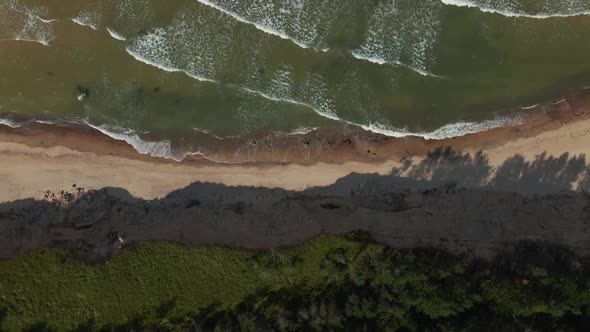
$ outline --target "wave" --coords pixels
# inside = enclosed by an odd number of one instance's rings
[[[125,142],[133,147],[138,153],[166,159],[172,159],[179,162],[183,160],[185,155],[179,156],[173,153],[171,142],[167,140],[159,141],[148,141],[141,138],[132,130],[120,127],[105,125],[98,126],[90,124],[89,122],[83,121],[88,126],[99,131],[103,134],[116,140]]]
[[[0,42],[29,42],[38,43],[44,46],[48,46],[50,45],[49,41],[32,39],[24,39],[17,37],[13,38],[7,39],[0,39]]]
[[[164,71],[174,73],[183,73],[192,78],[199,81],[204,82],[212,82],[217,83],[217,81],[203,77],[195,75],[185,70],[180,69],[153,61],[144,56],[139,53],[134,51],[129,48],[126,48],[126,52],[137,60],[143,63],[157,68]]]
[[[282,39],[291,41],[298,46],[305,49],[312,49],[317,51],[326,52],[330,51],[330,48],[326,47],[316,47],[302,41],[282,31],[272,28],[267,25],[248,19],[234,11],[223,7],[222,5],[218,4],[211,0],[198,0],[198,2],[224,13],[230,16],[239,22],[251,25],[257,29],[268,34],[278,37]],[[352,56],[359,60],[366,61],[377,64],[389,64],[401,66],[414,71],[424,76],[435,77],[440,77],[436,75],[415,66],[405,64],[400,61],[391,61],[380,58],[365,56],[356,51],[351,52]],[[262,21],[273,21],[272,19]]]
[[[108,28],[106,29],[110,36],[115,39],[118,40],[122,41],[126,41],[126,37],[121,34],[117,32],[110,28]]]
[[[497,14],[508,17],[518,17],[540,19],[580,16],[585,15],[590,15],[590,5],[576,2],[575,0],[568,0],[567,3],[563,3],[557,0],[551,0],[554,6],[562,7],[560,12],[559,8],[554,12],[542,12],[534,14],[528,13],[521,9],[519,10],[516,5],[504,7],[495,7],[488,3],[488,1],[462,0],[440,0],[443,4],[462,7],[476,8],[483,12]],[[507,4],[504,1],[503,4]]]
[[[431,132],[413,132],[401,129],[393,128],[379,124],[361,125],[359,126],[368,131],[391,137],[401,138],[410,136],[423,138],[427,140],[439,140],[465,136],[467,135],[490,130],[497,128],[518,125],[524,123],[525,117],[521,114],[516,114],[511,116],[498,117],[494,119],[481,121],[482,122],[458,122],[445,125]]]
[[[230,16],[236,20],[240,22],[254,26],[257,29],[268,34],[276,36],[282,38],[280,39],[288,40],[300,47],[306,49],[316,49],[311,46],[301,42],[294,38],[284,33],[261,24],[253,21],[248,20],[242,17],[237,13],[226,9],[215,3],[209,0],[196,0],[200,3],[222,12]],[[320,49],[325,52],[330,49]]]
[[[504,116],[478,122],[459,122],[445,125],[435,130],[428,132],[416,132],[395,128],[377,123],[366,125],[361,125],[348,121],[340,120],[349,125],[359,127],[369,132],[397,138],[410,137],[420,137],[427,140],[440,140],[464,136],[475,133],[482,132],[498,128],[522,124],[526,121],[525,112],[511,116]],[[179,162],[183,161],[187,156],[199,156],[214,162],[227,162],[218,157],[205,154],[199,151],[175,151],[170,140],[152,141],[141,138],[134,130],[114,125],[94,125],[85,120],[70,120],[65,121],[35,120],[30,121],[48,125],[57,125],[61,123],[82,124],[94,129],[115,140],[125,142],[140,154],[160,158],[169,159]],[[302,127],[284,134],[288,136],[299,135],[305,135],[320,129]],[[25,122],[20,123],[7,118],[0,118],[0,124],[13,128],[22,127]],[[194,128],[195,132],[201,133],[220,140],[227,138],[238,138],[235,136],[219,137],[203,129]]]
[[[352,51],[351,53],[353,57],[357,59],[366,61],[380,65],[384,65],[389,64],[403,67],[413,71],[425,77],[440,78],[444,77],[432,73],[403,63],[399,61],[388,61],[384,59],[375,57],[366,56],[361,54],[356,51]]]
[[[393,128],[379,124],[360,125],[345,121],[347,124],[359,127],[367,131],[391,137],[400,138],[411,136],[423,138],[427,140],[438,140],[447,139],[490,130],[497,128],[522,124],[526,118],[522,114],[509,117],[507,116],[479,122],[459,122],[443,126],[431,132],[413,132],[405,130]],[[84,122],[87,125],[116,140],[124,141],[133,147],[138,153],[155,157],[170,159],[180,162],[188,156],[201,156],[213,162],[221,162],[228,163],[217,157],[206,155],[199,151],[178,152],[173,149],[170,140],[156,141],[148,141],[141,138],[132,130],[120,127],[105,125],[97,126]],[[305,128],[303,127],[291,132],[285,134],[289,136],[294,135],[306,135],[319,129],[317,128]],[[211,135],[207,130],[197,129],[194,130],[204,134]]]
[[[18,128],[22,125],[10,119],[4,119],[0,118],[0,125],[9,126],[7,127],[14,128]]]
[[[77,18],[72,18],[71,21],[81,26],[89,27],[94,30],[98,30],[98,27],[94,24],[88,21],[84,20],[84,18],[82,17],[75,17]]]
[[[0,2],[0,23],[2,26],[0,29],[0,41],[12,41],[35,42],[43,45],[47,47],[54,38],[53,23],[58,20],[45,18],[47,11],[45,7],[36,7],[24,5],[17,1]]]
[[[289,98],[281,98],[272,96],[263,92],[251,89],[244,87],[239,87],[239,89],[249,93],[258,95],[268,100],[274,101],[276,102],[287,103],[306,107],[312,110],[321,116],[333,120],[338,121],[342,120],[335,114],[321,111],[312,105],[304,102]]]
[[[315,131],[319,129],[318,127],[300,127],[296,129],[287,134],[289,135],[305,135]]]

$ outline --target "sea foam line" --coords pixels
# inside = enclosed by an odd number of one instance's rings
[[[400,138],[411,136],[423,138],[427,140],[438,140],[447,139],[490,130],[501,127],[517,125],[524,123],[525,119],[522,113],[511,117],[506,116],[480,122],[458,122],[445,125],[431,132],[414,132],[393,128],[379,124],[359,125],[349,121],[340,120],[347,124],[359,127],[367,131],[391,137]],[[187,156],[201,156],[211,161],[229,163],[214,156],[209,156],[199,151],[191,151],[180,153],[174,153],[170,140],[154,141],[144,140],[133,130],[117,126],[107,125],[94,125],[85,120],[79,121],[68,121],[72,123],[82,123],[115,140],[125,142],[140,154],[147,155],[160,158],[169,159],[179,162],[183,161]],[[18,128],[22,126],[21,124],[9,119],[4,118],[0,118],[0,125],[4,125],[12,128]],[[289,133],[284,133],[287,135],[304,135],[318,129],[319,128],[301,128],[297,130]],[[36,122],[51,125],[56,124],[52,121],[34,120]],[[194,129],[197,131],[211,135],[207,130]]]
[[[89,27],[94,30],[98,30],[98,27],[95,25],[94,24],[82,21],[83,20],[79,17],[75,17],[77,18],[71,18],[70,20],[75,23],[81,26]]]
[[[14,4],[7,8],[9,8],[10,9],[24,15],[33,17],[35,19],[40,21],[44,23],[52,23],[60,20],[58,19],[49,19],[43,18],[37,15],[30,11],[27,11],[16,8]]]
[[[98,126],[91,124],[87,121],[83,121],[86,125],[98,131],[107,136],[119,141],[123,141],[132,146],[138,153],[155,157],[170,159],[180,162],[184,159],[184,155],[181,157],[174,155],[172,149],[171,142],[167,140],[159,141],[156,142],[143,140],[133,130],[117,127],[104,125]]]
[[[280,98],[272,96],[260,91],[254,90],[244,87],[239,87],[239,89],[249,93],[258,95],[264,98],[272,101],[288,103],[303,106],[311,109],[318,114],[326,118],[337,121],[341,121],[341,119],[336,115],[332,113],[323,112],[317,109],[317,108],[310,104],[293,99],[289,98]]]
[[[32,39],[25,39],[18,37],[14,37],[16,38],[8,39],[0,39],[0,42],[12,42],[16,41],[21,42],[32,42],[41,44],[45,46],[50,46],[49,41]]]
[[[379,124],[357,125],[366,130],[371,132],[380,134],[391,137],[400,138],[411,136],[416,137],[420,137],[426,140],[440,140],[464,136],[475,133],[482,132],[502,127],[518,125],[524,123],[525,119],[521,113],[513,116],[498,117],[494,119],[477,122],[466,122],[462,121],[445,125],[431,132],[412,132],[405,130],[390,127]],[[348,124],[355,125],[353,123]]]
[[[195,75],[191,73],[181,69],[169,66],[166,66],[153,61],[138,53],[126,47],[126,52],[137,60],[143,63],[157,68],[164,71],[174,73],[183,73],[192,78],[199,81],[205,82],[209,82],[218,83],[217,81],[203,77]]]
[[[421,69],[405,64],[399,61],[388,61],[384,59],[375,57],[366,56],[359,53],[355,51],[351,51],[352,56],[357,59],[370,62],[375,64],[384,65],[390,64],[400,66],[411,70],[423,76],[437,78],[443,78],[443,77]]]
[[[590,11],[579,12],[568,14],[559,13],[553,14],[530,14],[519,12],[514,12],[503,10],[480,6],[480,5],[469,0],[440,0],[443,4],[448,5],[463,7],[476,8],[483,12],[488,13],[492,13],[497,14],[508,17],[517,17],[537,19],[559,18],[572,17],[586,15],[590,15]]]
[[[297,40],[293,38],[282,32],[270,28],[255,22],[250,21],[240,16],[236,13],[228,10],[216,4],[209,0],[196,0],[200,3],[222,12],[232,17],[238,21],[242,23],[248,24],[253,26],[257,29],[266,33],[272,35],[279,37],[282,39],[291,41],[298,46],[305,49],[316,49]],[[320,49],[321,51],[326,52],[330,50],[326,48],[327,49]]]
[[[124,41],[126,41],[126,38],[121,34],[117,32],[110,28],[106,28],[107,32],[109,33],[111,37],[117,40]]]
[[[4,118],[0,118],[0,125],[9,126],[7,127],[14,128],[18,128],[22,125],[12,120]]]
[[[518,114],[511,116],[505,116],[479,122],[468,122],[462,121],[445,125],[437,129],[430,132],[414,132],[403,129],[388,126],[377,123],[365,125],[339,118],[336,114],[321,112],[312,105],[294,100],[288,99],[277,98],[258,91],[246,88],[241,88],[246,92],[257,94],[273,101],[290,103],[307,107],[311,109],[321,116],[353,126],[360,127],[367,131],[390,137],[400,138],[410,136],[423,138],[427,140],[438,140],[464,136],[497,128],[522,124],[524,122],[524,118],[522,114]]]

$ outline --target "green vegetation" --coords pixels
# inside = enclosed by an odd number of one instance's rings
[[[213,247],[191,248],[170,244],[154,243],[142,245],[113,259],[104,265],[88,265],[71,259],[66,252],[54,249],[38,251],[10,261],[0,262],[0,321],[4,330],[144,331],[309,330],[499,330],[545,329],[554,330],[576,330],[590,326],[590,278],[588,265],[567,251],[539,245],[524,245],[515,252],[491,262],[479,261],[468,256],[458,257],[436,250],[396,250],[370,242],[364,233],[354,233],[342,238],[322,237],[298,248],[259,253]]]

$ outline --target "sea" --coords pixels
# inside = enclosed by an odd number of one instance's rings
[[[199,153],[199,142],[189,145],[196,151],[180,151],[172,144],[178,139],[208,135],[216,139],[269,134],[297,135],[319,130],[353,126],[384,135],[398,137],[413,135],[431,139],[454,137],[515,123],[538,102],[590,85],[590,0],[0,0],[0,124],[17,128],[25,122],[84,124],[132,145],[141,153],[180,160],[186,153]]]

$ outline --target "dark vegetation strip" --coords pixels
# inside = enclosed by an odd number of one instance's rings
[[[398,250],[375,243],[363,232],[355,232],[343,237],[323,237],[296,248],[260,253],[214,247],[193,248],[161,243],[144,244],[101,265],[90,265],[71,259],[65,251],[52,249],[35,252],[0,264],[0,326],[6,331],[252,331],[339,330],[362,331],[387,330],[587,330],[590,325],[590,265],[567,250],[540,243],[524,243],[490,261],[479,260],[469,255],[457,256],[435,249]]]

